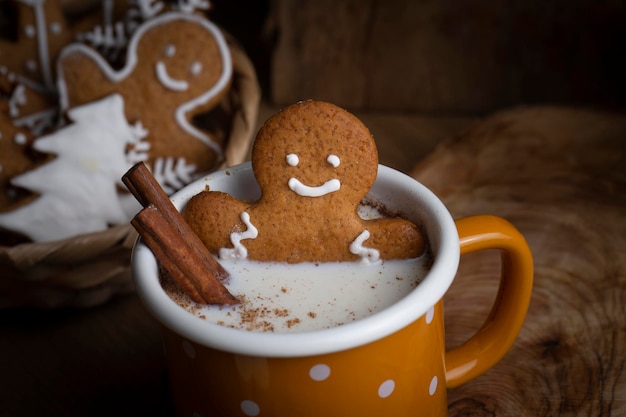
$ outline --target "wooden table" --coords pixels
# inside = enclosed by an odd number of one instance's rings
[[[391,114],[358,114],[377,138],[381,162],[413,175],[436,192],[448,206],[455,217],[484,213],[498,214],[512,221],[525,234],[535,258],[535,283],[528,317],[515,345],[500,363],[482,376],[449,392],[450,416],[602,416],[626,414],[626,130],[626,115],[559,108],[513,109],[482,120],[450,117],[427,117]],[[136,294],[116,297],[103,305],[83,310],[0,310],[0,416],[92,416],[129,415],[171,416],[159,326],[147,313]],[[484,319],[495,294],[495,282],[498,268],[497,257],[487,255],[462,259],[459,276],[446,296],[446,330],[449,347],[464,341]],[[263,105],[258,120],[263,120],[277,108]]]
[[[166,376],[159,326],[146,311],[135,294],[117,297],[103,305],[88,309],[70,310],[35,310],[25,309],[0,311],[0,416],[15,417],[38,416],[172,416],[168,401]],[[425,117],[389,114],[358,114],[376,137],[382,163],[406,172],[421,158],[433,149],[439,141],[451,135],[471,123],[472,119],[463,117]],[[259,122],[264,120],[278,108],[263,104],[260,110]]]

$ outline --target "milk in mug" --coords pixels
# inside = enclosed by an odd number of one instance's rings
[[[165,280],[164,288],[176,302],[197,316],[220,325],[252,331],[267,332],[298,332],[333,327],[368,316],[393,304],[402,298],[418,285],[427,272],[428,256],[424,255],[418,258],[402,260],[386,260],[371,265],[360,262],[300,263],[293,264],[244,260],[219,260],[231,276],[225,285],[231,293],[242,301],[239,305],[232,306],[200,305],[193,302]]]

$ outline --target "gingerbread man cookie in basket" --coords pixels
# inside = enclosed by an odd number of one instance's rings
[[[182,210],[185,219],[212,253],[217,253],[222,258],[247,258],[252,260],[294,263],[354,261],[375,262],[381,259],[400,259],[417,257],[424,252],[424,239],[416,225],[401,218],[381,218],[365,220],[358,213],[358,208],[376,179],[378,167],[378,153],[371,133],[356,117],[335,105],[318,101],[305,101],[290,106],[270,118],[257,134],[252,153],[252,167],[262,193],[260,200],[253,202],[241,201],[225,193],[205,191],[193,197]]]
[[[222,156],[224,144],[208,129],[200,129],[192,122],[195,116],[205,114],[216,106],[228,92],[232,73],[232,65],[229,48],[223,36],[214,24],[202,16],[179,12],[168,12],[147,21],[136,29],[129,42],[124,66],[119,70],[112,68],[106,60],[92,48],[82,44],[72,44],[61,52],[58,63],[60,102],[63,110],[86,104],[115,93],[120,94],[123,99],[126,119],[131,123],[140,123],[146,130],[150,149],[148,153],[151,164],[164,160],[176,161],[176,169],[188,177],[197,172],[207,172],[213,169]]]

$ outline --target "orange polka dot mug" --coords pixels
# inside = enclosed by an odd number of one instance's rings
[[[368,195],[422,227],[433,255],[429,271],[418,285],[394,304],[366,317],[338,326],[316,330],[288,333],[246,331],[214,324],[186,310],[170,298],[160,285],[157,262],[151,251],[139,239],[133,251],[133,275],[139,295],[148,309],[162,325],[168,373],[176,415],[181,417],[238,416],[306,417],[375,416],[447,416],[447,388],[458,386],[486,371],[500,360],[513,344],[523,323],[530,299],[533,275],[532,257],[524,238],[509,222],[494,216],[475,216],[454,221],[442,202],[429,190],[415,180],[393,169],[380,165],[377,180]],[[484,249],[499,249],[502,254],[502,270],[499,291],[490,314],[481,328],[464,345],[445,351],[442,298],[454,280],[461,255]],[[221,190],[243,199],[255,199],[259,193],[250,163],[213,173],[191,184],[171,197],[179,210],[189,198],[209,186],[211,190]]]

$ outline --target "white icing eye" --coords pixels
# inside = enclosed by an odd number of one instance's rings
[[[202,65],[200,62],[196,61],[192,63],[190,67],[190,71],[192,75],[199,75],[202,70]]]
[[[336,155],[332,154],[328,156],[327,161],[330,164],[335,168],[337,168],[340,164],[340,158]]]
[[[294,167],[298,165],[299,161],[299,159],[297,155],[295,154],[288,154],[286,157],[287,164]]]
[[[176,47],[172,44],[168,44],[165,48],[164,53],[166,57],[173,57],[176,52]]]

